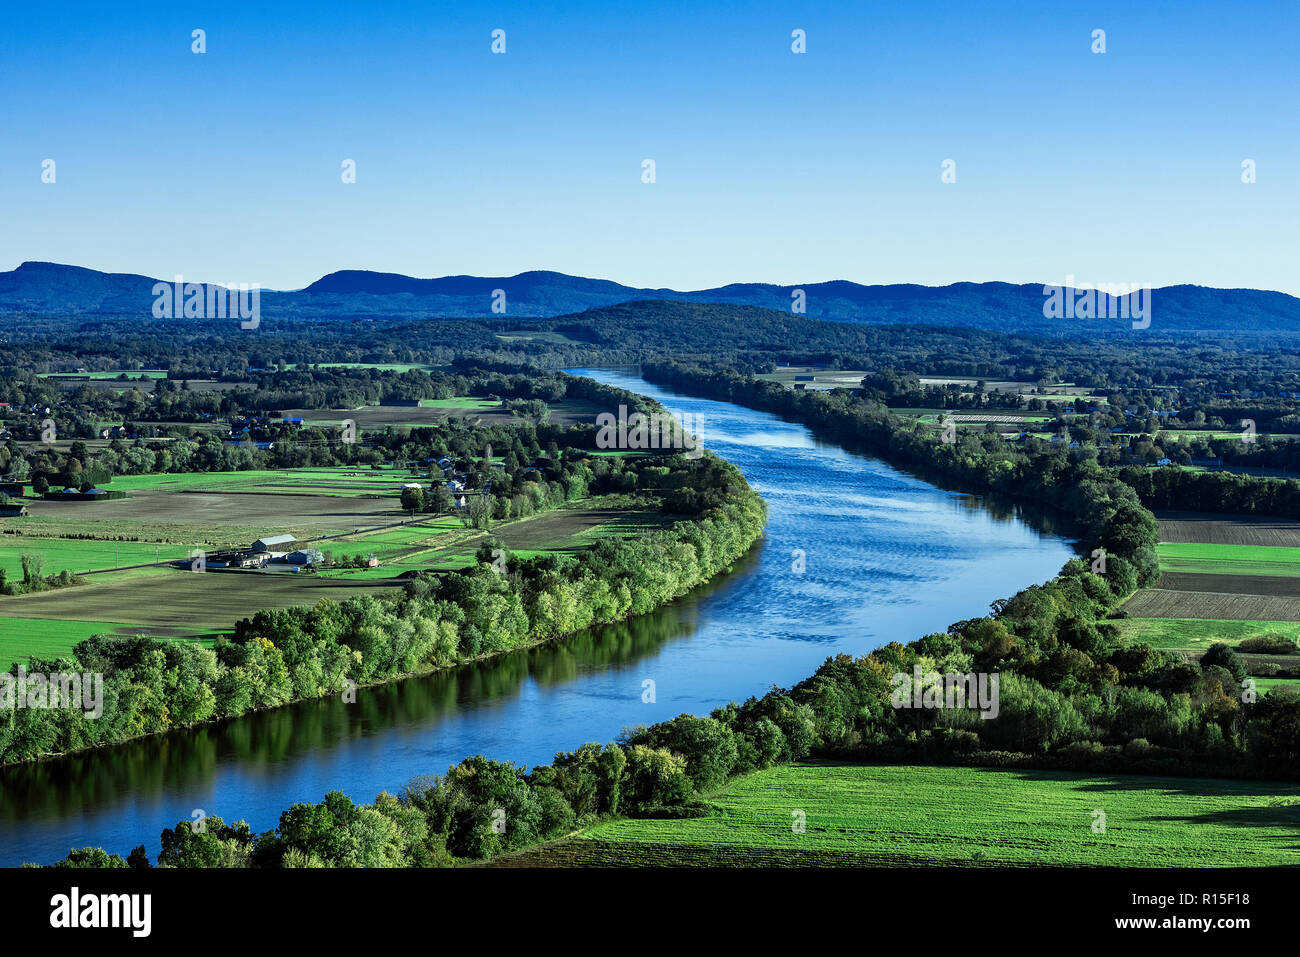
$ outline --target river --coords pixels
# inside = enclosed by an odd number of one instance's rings
[[[770,520],[765,539],[731,574],[644,619],[436,675],[360,691],[354,705],[335,699],[302,703],[216,725],[0,772],[0,866],[58,860],[72,847],[99,846],[123,855],[141,843],[156,857],[161,829],[191,818],[193,811],[248,821],[256,832],[276,826],[281,810],[338,788],[363,803],[384,789],[395,793],[415,775],[438,773],[473,753],[533,765],[587,741],[612,741],[623,727],[711,709],[795,683],[836,653],[860,654],[893,640],[905,642],[958,620],[987,613],[989,602],[1051,577],[1074,552],[1066,538],[1029,525],[1016,509],[943,490],[882,463],[815,440],[805,427],[736,405],[676,395],[629,374],[604,370],[570,370],[660,400],[673,411],[695,415],[706,447],[736,464],[769,504]]]

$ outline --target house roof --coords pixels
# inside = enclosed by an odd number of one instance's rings
[[[296,542],[296,536],[289,534],[282,534],[280,535],[271,536],[260,538],[253,543],[252,547],[256,548],[260,547],[264,548],[271,545],[286,544]]]

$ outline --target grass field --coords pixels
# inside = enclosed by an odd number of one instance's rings
[[[737,780],[709,800],[717,811],[708,817],[680,820],[622,820],[599,825],[578,835],[501,861],[505,864],[540,866],[801,866],[1022,865],[1197,867],[1300,865],[1300,784],[915,766],[870,766],[812,763],[771,769]],[[1096,810],[1104,812],[1104,833],[1093,833]],[[806,831],[797,834],[793,824],[803,814]]]
[[[16,618],[0,618],[0,671],[8,671],[14,663],[26,663],[29,656],[55,657],[69,653],[78,642],[97,634],[135,634],[140,627],[119,622]],[[166,639],[183,637],[163,634],[154,636]],[[204,637],[203,642],[210,645],[212,640]]]
[[[1157,545],[1157,553],[1162,571],[1221,575],[1247,575],[1300,577],[1300,549],[1258,545],[1240,545],[1166,542]]]
[[[383,494],[398,495],[398,487],[408,476],[407,470],[389,469],[379,471],[358,468],[337,467],[273,470],[252,470],[232,472],[202,472],[116,477],[110,487],[114,490],[131,491],[202,491],[210,490],[231,491],[239,490],[265,492],[282,491],[298,493],[342,495]]]
[[[1262,677],[1254,679],[1257,690],[1266,692],[1271,690],[1284,689],[1300,692],[1300,678],[1277,678]]]
[[[94,570],[185,558],[188,553],[184,545],[64,539],[5,535],[0,538],[0,567],[7,571],[11,579],[21,579],[21,556],[25,554],[40,557],[43,561],[42,574],[49,575],[67,571],[77,573]]]
[[[1300,641],[1300,621],[1256,621],[1159,618],[1130,618],[1115,621],[1122,636],[1130,640],[1146,642],[1159,649],[1176,650],[1188,649],[1207,650],[1215,642],[1224,642],[1234,646],[1249,638],[1272,634],[1279,634]]]
[[[336,368],[369,369],[405,373],[412,370],[427,371],[437,368],[429,364],[419,363],[412,364],[386,363],[340,362],[332,363],[319,363],[315,365],[320,368]]]

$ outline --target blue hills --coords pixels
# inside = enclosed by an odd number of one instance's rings
[[[845,322],[916,324],[965,327],[1053,335],[1131,332],[1128,319],[1072,319],[1044,317],[1043,285],[994,282],[924,286],[912,284],[865,285],[842,280],[794,286],[744,282],[695,291],[637,287],[550,271],[531,271],[508,277],[451,276],[423,279],[399,274],[357,270],[332,272],[299,291],[261,291],[262,317],[319,321],[334,318],[489,318],[500,321],[567,315],[638,300],[662,300],[769,308],[790,314],[793,289],[805,291],[806,317]],[[25,262],[10,272],[0,272],[0,314],[26,314],[47,317],[150,317],[154,284],[172,277],[158,278],[43,262]],[[1176,285],[1154,289],[1151,332],[1300,333],[1300,299],[1279,292]],[[505,291],[505,314],[493,313],[494,290]]]

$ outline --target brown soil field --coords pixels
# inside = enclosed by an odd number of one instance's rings
[[[1160,542],[1300,547],[1300,521],[1266,516],[1249,516],[1173,511],[1155,512],[1158,521]]]
[[[165,631],[217,631],[231,628],[238,619],[249,617],[260,609],[310,605],[326,597],[336,600],[402,586],[399,581],[371,580],[355,583],[303,574],[210,571],[202,573],[170,569],[158,575],[117,584],[92,584],[0,600],[0,610],[9,617],[99,621],[105,618]]]
[[[549,403],[551,410],[549,422],[560,425],[582,425],[595,426],[596,416],[602,412],[609,412],[616,415],[617,409],[604,408],[596,403],[583,399],[565,399],[558,402]]]
[[[348,530],[364,524],[375,524],[378,518],[400,518],[402,514],[394,499],[248,492],[178,492],[167,490],[140,490],[130,492],[127,498],[104,502],[61,502],[37,500],[27,502],[31,515],[73,519],[88,526],[91,532],[95,523],[133,521],[150,523],[266,525],[268,532],[312,532],[319,534],[326,530]]]
[[[1167,590],[1193,592],[1232,593],[1253,595],[1291,597],[1300,598],[1300,577],[1243,575],[1229,575],[1171,572],[1163,572],[1157,587]]]
[[[1153,618],[1220,619],[1250,621],[1300,621],[1300,598],[1278,596],[1170,590],[1161,588],[1140,589],[1123,607],[1130,617]]]

